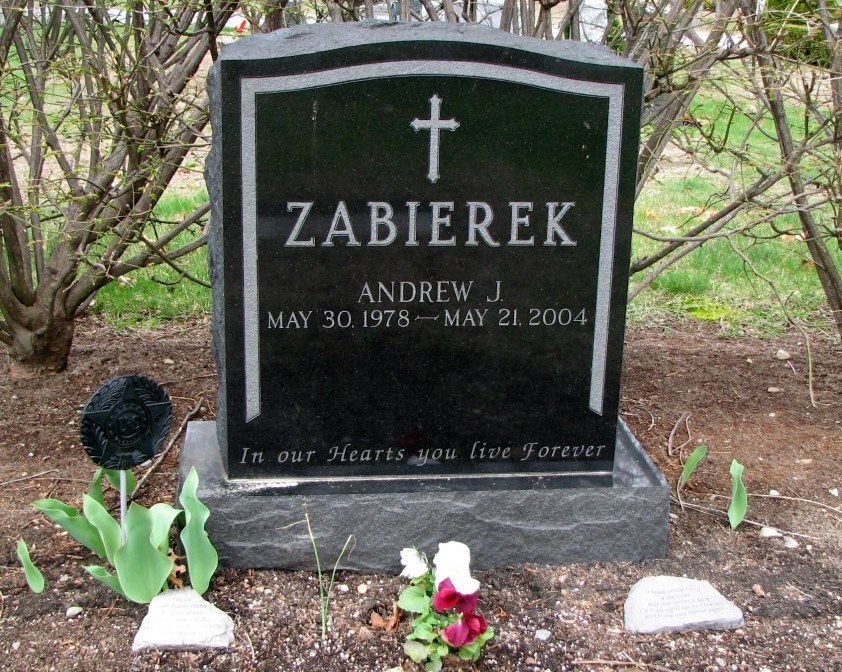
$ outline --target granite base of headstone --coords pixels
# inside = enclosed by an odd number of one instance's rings
[[[612,487],[465,491],[448,491],[446,483],[425,491],[318,494],[294,494],[304,483],[286,479],[258,481],[226,478],[214,422],[191,422],[181,454],[181,482],[194,464],[200,475],[198,496],[213,512],[206,525],[224,566],[313,568],[314,560],[306,525],[296,525],[308,513],[322,558],[336,558],[350,533],[357,541],[340,566],[361,571],[398,571],[399,549],[410,546],[434,550],[439,542],[455,538],[469,545],[478,568],[500,567],[523,562],[557,564],[598,561],[637,561],[666,555],[668,536],[669,486],[622,421],[618,427]]]
[[[714,588],[708,581],[669,576],[654,576],[641,579],[632,587],[624,607],[624,623],[626,630],[646,634],[695,630],[719,630],[734,629],[744,626],[743,612]]]
[[[132,649],[137,652],[151,649],[166,650],[198,650],[212,648],[227,648],[234,642],[234,623],[230,616],[205,600],[191,587],[178,590],[167,590],[154,597],[133,642]]]

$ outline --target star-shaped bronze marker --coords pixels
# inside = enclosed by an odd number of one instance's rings
[[[80,430],[82,443],[87,454],[96,464],[109,469],[123,470],[139,465],[155,456],[162,448],[169,430],[172,412],[171,403],[165,391],[156,382],[141,376],[122,376],[108,381],[95,392],[87,403],[83,412]]]

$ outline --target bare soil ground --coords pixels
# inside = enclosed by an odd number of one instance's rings
[[[712,450],[683,494],[686,502],[712,509],[725,509],[730,489],[728,466],[734,456],[746,465],[745,482],[751,494],[748,519],[787,531],[800,545],[787,549],[781,539],[760,539],[757,527],[747,522],[733,532],[720,514],[674,507],[668,558],[638,563],[604,563],[569,566],[520,566],[479,573],[483,586],[481,607],[498,634],[474,669],[486,671],[654,670],[774,672],[778,671],[842,671],[842,501],[830,491],[842,486],[842,350],[836,342],[817,337],[812,344],[814,407],[809,400],[806,347],[796,332],[771,341],[719,339],[713,329],[685,325],[663,330],[633,330],[628,333],[622,411],[627,422],[673,485],[680,471],[680,457],[702,441]],[[13,380],[0,371],[0,666],[6,671],[317,670],[328,672],[384,672],[401,665],[406,672],[420,670],[401,655],[406,618],[391,633],[371,627],[370,612],[387,613],[404,582],[396,576],[340,573],[326,642],[321,641],[316,578],[309,572],[222,570],[206,597],[234,616],[237,640],[229,651],[131,653],[131,642],[146,608],[120,599],[85,574],[81,567],[94,559],[30,508],[30,501],[49,495],[78,503],[93,470],[78,440],[78,412],[96,387],[114,375],[138,373],[161,381],[174,401],[174,426],[204,396],[203,419],[213,418],[215,383],[207,323],[182,324],[151,332],[117,334],[93,319],[82,321],[68,371],[44,380]],[[623,631],[623,602],[631,585],[641,577],[660,574],[682,575],[708,580],[743,610],[747,622],[742,630],[643,636]],[[139,496],[143,504],[173,499],[178,455],[174,449]],[[49,584],[41,596],[29,593],[15,555],[15,542],[23,535]],[[76,618],[65,615],[71,605],[84,608]],[[545,642],[534,637],[539,628],[552,633]],[[786,361],[774,357],[779,348],[793,355]],[[384,548],[382,553],[397,556],[400,549]],[[777,490],[783,497],[763,496]]]

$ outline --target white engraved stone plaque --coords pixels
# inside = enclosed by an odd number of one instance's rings
[[[668,576],[655,576],[641,579],[631,589],[624,608],[624,626],[629,631],[648,634],[679,631],[713,629],[717,630],[738,628],[744,625],[743,615],[740,609],[721,594],[707,581]]]
[[[133,642],[132,649],[138,651],[153,649],[186,650],[212,648],[226,648],[234,641],[233,622],[230,616],[205,600],[190,587],[178,590],[167,590],[156,596],[149,605],[149,609]]]

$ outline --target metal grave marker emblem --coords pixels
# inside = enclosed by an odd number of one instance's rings
[[[96,390],[85,406],[80,429],[82,443],[87,454],[96,464],[109,469],[125,470],[149,460],[161,450],[169,430],[172,412],[170,399],[162,387],[150,379],[140,376],[120,376],[109,381]]]

